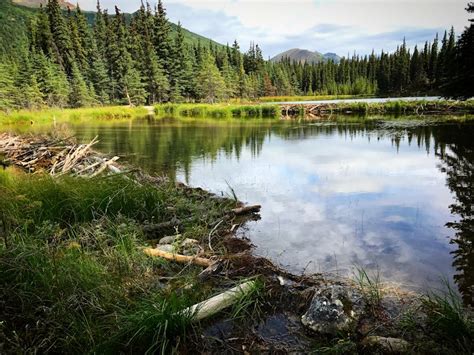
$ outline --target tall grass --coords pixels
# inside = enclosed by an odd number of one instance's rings
[[[178,189],[170,184],[154,185],[135,182],[123,176],[91,179],[26,175],[16,176],[0,170],[0,223],[3,239],[0,243],[0,342],[6,351],[16,353],[63,353],[170,352],[189,329],[189,316],[177,312],[207,297],[209,290],[205,287],[181,287],[202,270],[190,267],[179,274],[180,266],[146,256],[142,250],[147,243],[141,227],[143,221],[158,222],[192,217],[183,233],[192,232],[195,238],[207,238],[208,229],[203,227],[200,235],[198,226],[216,220],[227,207],[225,200],[205,199],[197,192]],[[160,283],[159,275],[167,279],[172,276],[174,282]]]
[[[328,108],[331,112],[340,113],[356,113],[364,115],[367,114],[393,114],[397,115],[410,114],[421,114],[427,112],[437,112],[441,113],[448,112],[453,112],[474,113],[474,100],[466,101],[449,101],[445,100],[431,101],[393,101],[377,103],[365,103],[363,102],[330,104]]]
[[[446,290],[441,293],[428,292],[422,299],[422,307],[427,316],[427,323],[429,331],[433,338],[442,343],[455,352],[470,354],[474,352],[474,320],[472,310],[466,309],[463,304],[461,297],[452,288],[446,280]]]
[[[83,120],[92,120],[115,119],[132,118],[138,116],[145,116],[148,112],[144,107],[112,106],[106,107],[98,107],[71,109],[62,109],[54,108],[35,111],[29,110],[12,111],[8,113],[0,111],[0,125],[20,124],[47,123],[66,121]]]
[[[212,105],[208,104],[165,104],[155,106],[155,113],[160,116],[170,115],[171,116],[191,117],[200,118],[279,118],[281,114],[281,111],[278,105],[247,105],[225,104],[216,104]]]
[[[381,304],[383,297],[383,290],[379,272],[378,273],[378,269],[374,274],[370,275],[367,270],[360,266],[356,266],[355,282],[359,288],[366,303],[369,311],[372,315],[376,316]]]

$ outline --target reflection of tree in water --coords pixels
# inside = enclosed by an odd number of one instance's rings
[[[80,135],[81,140],[87,141],[98,135],[100,142],[98,147],[101,151],[126,157],[127,161],[152,173],[163,174],[174,180],[179,171],[183,172],[187,180],[192,162],[198,159],[203,159],[213,161],[221,154],[229,157],[234,155],[238,160],[243,152],[243,147],[247,147],[250,153],[254,156],[258,155],[262,148],[267,132],[261,125],[235,121],[196,121],[191,124],[177,120],[164,120],[147,122],[139,121],[131,123],[129,127],[121,125],[86,125]]]
[[[456,202],[450,206],[451,212],[458,216],[459,220],[446,224],[455,230],[455,236],[451,242],[457,245],[457,250],[453,251],[454,259],[453,266],[458,270],[454,277],[461,293],[466,304],[474,305],[474,183],[474,125],[465,126],[452,127],[439,127],[432,131],[436,141],[445,145],[446,149],[437,153],[443,163],[440,168],[447,176],[447,184],[454,195]]]
[[[338,134],[349,139],[358,136],[366,136],[370,139],[378,139],[389,136],[398,150],[402,141],[406,139],[409,144],[415,143],[419,147],[425,149],[428,155],[432,149],[442,162],[438,167],[447,175],[447,185],[453,194],[456,203],[449,206],[452,214],[460,219],[446,224],[456,232],[450,243],[456,244],[457,249],[452,252],[454,258],[453,265],[457,271],[454,278],[465,303],[474,305],[474,125],[469,123],[461,124],[416,126],[407,128],[399,127],[388,129],[383,129],[373,122],[362,125],[312,126],[298,128],[291,131],[285,131],[282,135],[288,139],[302,139],[318,135],[329,135]]]
[[[87,139],[99,134],[102,146],[100,148],[106,152],[128,156],[128,161],[149,171],[164,174],[174,179],[178,171],[183,171],[187,179],[193,161],[197,159],[216,160],[219,154],[240,159],[245,147],[252,156],[260,155],[266,137],[274,136],[287,140],[297,140],[336,135],[348,140],[358,137],[365,137],[369,140],[390,139],[397,150],[404,141],[425,149],[428,155],[433,150],[442,162],[439,168],[447,174],[447,184],[453,193],[456,201],[450,208],[452,213],[459,216],[460,220],[447,224],[457,232],[451,242],[459,247],[453,252],[454,258],[453,266],[458,270],[455,279],[466,303],[473,303],[474,289],[474,208],[474,124],[455,125],[396,127],[387,128],[371,121],[361,124],[303,124],[296,122],[278,122],[218,121],[196,121],[191,124],[171,120],[159,123],[140,124],[133,128],[100,126],[87,128],[83,138]]]

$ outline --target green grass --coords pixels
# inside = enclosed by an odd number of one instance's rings
[[[356,283],[360,290],[365,301],[366,301],[369,312],[373,315],[377,315],[377,312],[380,307],[383,296],[383,290],[380,277],[378,270],[371,275],[362,267],[356,267],[356,273],[354,278]]]
[[[461,297],[451,287],[446,281],[446,291],[439,293],[430,292],[422,298],[422,308],[427,316],[427,322],[428,330],[431,335],[432,339],[443,344],[447,348],[456,353],[464,353],[469,354],[474,352],[474,321],[472,311],[464,307]]]
[[[279,118],[281,114],[281,111],[278,105],[259,105],[219,104],[164,104],[162,105],[155,106],[155,113],[159,116],[173,116],[182,117],[205,118]]]
[[[230,317],[233,319],[245,318],[246,319],[258,319],[262,314],[262,308],[264,300],[264,294],[265,286],[264,281],[260,278],[253,278],[254,284],[248,292],[244,293],[240,296],[238,300],[232,307],[230,313]],[[239,284],[243,284],[243,283],[251,280],[247,279],[239,282]]]
[[[354,113],[362,115],[371,114],[393,114],[397,115],[414,114],[420,114],[432,112],[446,113],[453,112],[474,113],[474,100],[466,101],[450,101],[446,100],[432,101],[394,101],[379,103],[365,103],[361,102],[351,103],[344,103],[330,104],[328,107],[328,111],[336,113]]]
[[[98,107],[71,109],[62,109],[54,108],[35,111],[27,110],[13,111],[8,113],[0,111],[0,125],[27,124],[39,124],[68,121],[91,120],[104,120],[130,118],[147,115],[148,111],[142,107],[112,106],[106,107]]]
[[[213,292],[211,287],[195,282],[197,274],[203,269],[193,266],[184,266],[147,256],[141,251],[148,243],[141,227],[145,221],[159,222],[192,217],[184,226],[183,235],[206,241],[209,231],[207,225],[221,217],[223,212],[236,204],[232,201],[204,198],[200,191],[179,189],[171,184],[153,185],[143,182],[139,184],[123,176],[87,179],[64,177],[54,179],[45,175],[16,175],[7,171],[0,171],[0,267],[0,344],[4,351],[15,353],[62,353],[171,352],[191,329],[189,316],[178,311],[207,298]],[[218,240],[213,247],[218,251]]]

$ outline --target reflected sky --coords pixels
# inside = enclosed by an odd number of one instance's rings
[[[452,202],[451,193],[445,185],[445,177],[436,166],[436,158],[422,147],[402,142],[397,153],[390,137],[372,141],[365,135],[348,138],[337,135],[312,137],[301,140],[287,140],[274,136],[266,137],[261,153],[256,156],[244,149],[239,159],[221,154],[215,159],[197,159],[192,162],[189,184],[217,191],[228,191],[227,183],[235,190],[239,198],[249,203],[262,204],[261,220],[250,224],[248,234],[260,254],[270,257],[293,271],[324,272],[349,274],[355,265],[379,269],[385,278],[411,285],[437,282],[440,275],[452,276],[450,246],[447,238],[451,233],[444,225],[450,218],[449,206]],[[184,173],[179,173],[179,178],[184,179]]]
[[[452,252],[457,247],[449,242],[455,233],[444,225],[453,220],[449,206],[455,202],[455,197],[446,184],[446,175],[440,168],[441,161],[434,151],[441,149],[449,155],[450,145],[444,145],[437,131],[456,138],[458,130],[474,132],[473,125],[446,124],[423,127],[406,123],[387,128],[387,124],[367,123],[312,124],[301,122],[177,120],[167,119],[113,124],[74,126],[79,139],[87,140],[98,134],[101,141],[99,149],[107,153],[120,155],[131,163],[156,173],[162,173],[195,186],[199,186],[220,194],[230,193],[229,186],[233,188],[239,198],[247,203],[262,205],[260,221],[248,223],[245,233],[256,247],[256,253],[267,257],[294,272],[318,272],[351,275],[356,265],[379,271],[384,279],[415,288],[439,286],[441,277],[452,279],[454,273]]]

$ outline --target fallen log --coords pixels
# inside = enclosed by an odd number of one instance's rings
[[[250,206],[246,206],[238,208],[232,209],[231,212],[232,212],[236,215],[241,215],[251,213],[256,213],[260,212],[261,206],[259,205],[252,205]]]
[[[168,260],[174,261],[180,263],[190,263],[201,266],[208,267],[214,262],[209,259],[198,257],[188,256],[177,254],[167,252],[157,249],[149,248],[144,249],[144,253],[150,256],[157,257],[161,257]]]
[[[249,293],[255,286],[255,281],[248,281],[246,282],[226,291],[207,300],[187,308],[180,312],[183,314],[187,314],[192,315],[192,321],[199,321],[209,317],[236,303],[241,297]]]

